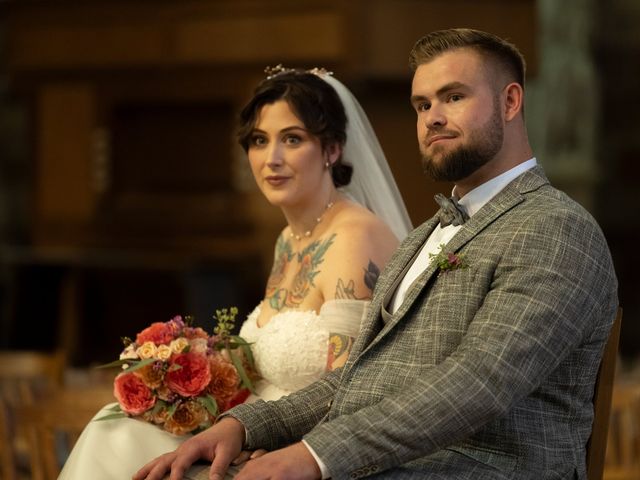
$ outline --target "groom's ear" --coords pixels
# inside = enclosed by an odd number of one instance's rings
[[[503,100],[504,116],[506,121],[510,121],[522,111],[524,100],[524,92],[522,86],[515,82],[514,82],[507,85],[503,91]]]

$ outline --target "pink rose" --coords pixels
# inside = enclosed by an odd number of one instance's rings
[[[114,395],[118,401],[122,410],[127,413],[133,415],[138,415],[155,406],[156,399],[152,392],[139,377],[131,373],[121,373],[114,379]]]
[[[157,345],[164,344],[168,344],[174,339],[173,330],[169,322],[164,323],[160,322],[155,322],[140,332],[136,338],[136,344],[141,345],[148,341],[152,342]]]
[[[207,386],[211,379],[211,373],[209,363],[206,356],[192,352],[175,354],[171,359],[165,378],[166,385],[173,391],[184,397],[191,397],[200,394]],[[182,368],[175,368],[178,366]]]

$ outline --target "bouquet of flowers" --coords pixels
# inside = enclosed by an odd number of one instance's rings
[[[102,367],[120,366],[123,370],[114,380],[114,394],[119,403],[113,407],[113,412],[97,420],[105,420],[127,416],[139,418],[158,425],[171,433],[179,435],[202,430],[210,426],[220,413],[244,401],[253,390],[251,379],[253,370],[253,360],[249,346],[242,338],[231,334],[238,309],[234,307],[217,311],[214,317],[218,322],[211,336],[201,328],[192,326],[192,318],[177,316],[166,322],[156,322],[138,333],[134,341],[123,337],[124,349],[120,355],[120,359]]]

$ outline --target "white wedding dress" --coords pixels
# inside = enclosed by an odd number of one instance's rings
[[[241,329],[240,335],[251,344],[256,366],[262,378],[256,385],[256,396],[252,395],[247,401],[258,399],[274,400],[310,384],[321,377],[326,370],[329,333],[338,333],[353,337],[357,336],[368,302],[355,300],[332,300],[325,303],[318,314],[313,311],[289,311],[274,315],[265,326],[259,328],[256,322],[260,312],[259,306],[250,314]],[[173,435],[149,423],[129,418],[122,418],[113,420],[93,421],[88,424],[79,438],[63,468],[58,480],[72,480],[88,479],[97,480],[128,479],[147,462],[164,453],[174,450],[190,436]],[[93,418],[109,414],[108,405]]]

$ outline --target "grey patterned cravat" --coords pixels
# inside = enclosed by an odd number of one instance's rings
[[[434,196],[435,201],[439,204],[440,208],[438,214],[441,227],[445,227],[449,225],[458,226],[464,224],[469,217],[465,210],[457,201],[454,197],[448,198],[439,193]]]

